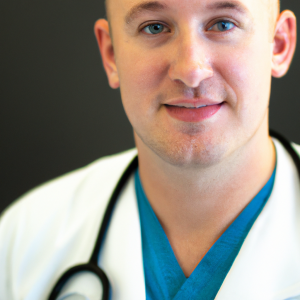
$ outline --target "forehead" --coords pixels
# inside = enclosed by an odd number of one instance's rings
[[[186,10],[189,8],[196,12],[205,12],[205,10],[213,11],[213,10],[217,11],[221,9],[235,10],[237,11],[252,12],[254,15],[259,12],[274,11],[278,4],[279,0],[106,0],[106,8],[109,19],[119,13],[126,14],[126,20],[128,21],[130,15],[136,14],[146,10],[159,10],[164,11],[173,9],[173,11],[185,9]]]

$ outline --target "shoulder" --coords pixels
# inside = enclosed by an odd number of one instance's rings
[[[79,188],[90,180],[97,180],[99,184],[105,187],[109,181],[114,182],[122,173],[124,169],[137,153],[136,149],[132,149],[124,152],[109,156],[104,157],[97,160],[84,167],[70,172],[40,185],[25,194],[14,202],[3,212],[2,217],[13,214],[26,207],[35,206],[39,206],[45,208],[49,206],[54,206],[57,204],[61,205],[64,203],[63,199],[67,199],[77,192]]]
[[[101,158],[86,166],[68,173],[43,184],[33,189],[18,199],[2,212],[1,218],[0,235],[2,226],[8,222],[9,224],[17,222],[19,223],[22,218],[26,216],[30,219],[32,218],[40,221],[45,220],[47,215],[51,216],[51,213],[58,213],[58,210],[63,210],[71,205],[80,203],[81,195],[86,193],[91,200],[85,200],[85,204],[90,204],[95,199],[94,194],[98,192],[98,200],[103,198],[111,192],[110,190],[115,184],[130,161],[137,155],[137,149],[132,149],[121,153]],[[104,197],[101,197],[102,193]]]
[[[275,147],[277,151],[277,154],[279,154],[279,153],[284,156],[290,156],[288,153],[287,149],[285,148],[284,143],[289,143],[294,151],[300,156],[300,145],[297,144],[293,142],[291,142],[287,140],[283,137],[280,138],[279,138],[276,136],[272,136],[272,139],[274,143]],[[283,141],[279,141],[281,140],[281,138],[283,139]]]
[[[40,234],[48,230],[51,232],[57,230],[56,225],[62,224],[65,219],[74,219],[81,215],[87,215],[91,213],[91,209],[98,205],[100,211],[106,207],[106,203],[116,183],[126,167],[137,153],[136,149],[132,149],[115,155],[104,157],[84,167],[68,173],[41,185],[28,192],[13,203],[2,213],[0,220],[0,244],[11,243],[15,244],[17,240],[22,241],[34,239]],[[0,246],[0,253],[2,247]]]
[[[299,145],[295,143],[291,143],[291,144],[294,149],[299,155],[300,157],[300,145]]]
[[[40,286],[55,275],[49,266],[57,263],[62,260],[61,264],[64,268],[78,261],[86,261],[90,254],[92,245],[90,241],[95,239],[97,231],[111,193],[126,167],[137,154],[136,148],[122,153],[102,158],[86,166],[43,184],[25,194],[4,211],[0,219],[0,299],[17,299],[27,287],[28,280],[34,282],[40,281]],[[27,274],[26,279],[17,282],[9,276],[13,273],[18,277]],[[74,251],[57,251],[57,249],[68,249],[71,247]],[[34,277],[37,274],[43,274],[43,278]],[[18,286],[17,291],[13,287],[16,283]],[[41,299],[39,295],[36,299]]]

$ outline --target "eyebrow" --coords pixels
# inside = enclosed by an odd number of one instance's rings
[[[145,11],[155,11],[164,10],[168,8],[168,6],[164,3],[157,1],[148,1],[136,5],[132,7],[126,15],[125,17],[125,21],[128,25],[131,22],[142,13]],[[239,2],[235,1],[218,1],[220,2],[215,2],[206,6],[206,9],[213,10],[219,10],[226,9],[235,10],[240,13],[245,14],[248,12],[247,8]]]
[[[125,17],[125,22],[128,24],[140,14],[144,11],[156,11],[166,9],[168,6],[166,4],[156,1],[148,1],[140,4],[138,4],[132,7]]]
[[[245,14],[249,11],[248,10],[244,5],[239,2],[233,1],[235,2],[229,1],[220,1],[222,2],[217,2],[207,5],[207,8],[211,10],[224,9],[228,9],[235,10],[243,14]]]

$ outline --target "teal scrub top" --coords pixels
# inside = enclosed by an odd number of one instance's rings
[[[141,228],[143,261],[146,291],[146,300],[168,300],[191,299],[195,300],[200,299],[206,300],[215,299],[218,292],[238,253],[245,239],[253,224],[262,210],[270,195],[273,188],[276,166],[272,175],[266,184],[215,243],[214,244],[193,271],[189,278],[186,278],[176,258],[166,235],[149,202],[144,192],[140,179],[138,169],[135,173],[135,188],[137,197]]]

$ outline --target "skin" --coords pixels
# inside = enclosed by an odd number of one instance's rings
[[[291,11],[278,12],[278,2],[274,0],[229,0],[244,6],[246,13],[242,14],[232,9],[219,9],[209,10],[207,6],[219,0],[157,0],[169,8],[141,12],[134,19],[125,20],[130,9],[146,0],[110,0],[108,4],[109,23],[103,19],[96,21],[95,32],[105,69],[111,88],[120,88],[123,105],[133,129],[139,156],[139,167],[142,184],[149,201],[165,231],[175,255],[184,273],[188,277],[209,249],[265,184],[273,172],[276,160],[274,147],[268,133],[268,122],[271,76],[282,77],[288,70],[295,50],[296,40],[296,18]],[[165,103],[176,98],[193,99],[210,99],[224,104],[214,116],[198,122],[185,122],[172,118],[167,112]],[[163,23],[164,31],[156,35],[150,35],[144,27],[150,23]],[[225,19],[234,25],[229,31],[221,32],[215,23]]]

